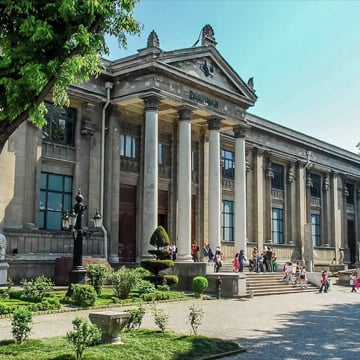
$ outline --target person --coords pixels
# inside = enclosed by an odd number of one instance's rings
[[[191,253],[193,261],[195,262],[199,262],[199,255],[198,257],[199,248],[196,243],[192,243],[191,249]]]
[[[327,273],[324,269],[321,273],[321,285],[319,291],[321,294],[324,289],[325,294],[326,293],[328,292],[328,285],[327,287],[328,280]]]
[[[350,276],[350,285],[352,288],[351,292],[357,292],[356,286],[357,278],[356,280],[356,275],[355,271],[352,271],[351,275]]]
[[[299,277],[300,283],[301,288],[307,287],[306,282],[307,284],[306,273],[306,266],[304,265],[301,270],[300,273]]]
[[[233,261],[233,271],[235,272],[239,272],[240,268],[239,255],[239,253],[236,253],[234,258]]]
[[[220,271],[219,270],[222,266],[223,257],[220,246],[219,245],[216,249],[214,256],[215,262],[214,267],[214,271],[216,272]]]
[[[172,243],[169,248],[170,252],[170,259],[174,261],[176,260],[177,246],[176,248],[175,242],[172,242]]]
[[[246,256],[244,252],[244,250],[240,250],[239,257],[239,267],[240,265],[239,270],[241,272],[243,272],[245,264],[246,264]]]
[[[291,262],[287,262],[285,265],[285,280],[286,284],[290,284],[289,283],[293,284],[292,277],[292,264]]]
[[[214,255],[211,249],[210,244],[205,244],[203,250],[203,255],[206,259],[207,256],[208,260],[206,261],[210,262],[213,262]]]
[[[301,270],[302,270],[300,265],[298,261],[296,264],[295,273],[296,278],[295,279],[295,284],[299,284],[301,283],[300,278]]]
[[[260,253],[262,254],[258,255],[257,262],[257,272],[262,271],[260,272],[265,272],[264,267],[264,253]]]
[[[271,272],[273,272],[273,253],[270,247],[268,246],[265,254],[266,260],[266,271]]]
[[[277,272],[278,268],[277,257],[275,253],[273,253],[272,256],[272,270],[276,272]]]
[[[257,265],[258,252],[257,247],[254,247],[252,253],[252,257],[249,261],[250,271],[254,271],[258,272],[258,263]]]

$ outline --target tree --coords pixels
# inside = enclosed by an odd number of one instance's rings
[[[154,274],[154,282],[156,289],[159,282],[159,275],[160,271],[161,271],[174,266],[174,262],[168,259],[170,254],[169,248],[170,242],[169,236],[166,231],[162,226],[158,226],[153,233],[150,239],[150,244],[157,248],[148,250],[148,252],[156,257],[156,260],[145,260],[141,261],[140,265],[147,270]]]
[[[117,38],[120,47],[126,48],[127,44],[126,36],[140,33],[141,25],[133,18],[133,12],[135,5],[139,0],[58,0],[49,1],[45,0],[0,0],[0,154],[8,139],[23,122],[30,118],[36,126],[41,127],[45,124],[45,112],[44,99],[52,92],[53,102],[58,106],[69,106],[67,90],[71,84],[80,83],[100,74],[102,64],[100,54],[108,54],[109,50],[105,41],[106,34]]]

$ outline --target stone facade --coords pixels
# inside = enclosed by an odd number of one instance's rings
[[[54,113],[53,133],[60,128],[69,136],[72,130],[73,142],[56,141],[28,122],[24,123],[9,140],[0,157],[0,206],[0,230],[8,240],[6,259],[10,265],[8,274],[16,279],[26,273],[25,268],[36,269],[31,274],[42,273],[41,262],[46,266],[48,276],[53,276],[53,263],[56,258],[73,254],[73,241],[71,235],[61,231],[60,220],[57,228],[55,219],[69,209],[68,193],[61,187],[53,191],[52,176],[71,183],[71,193],[75,195],[79,186],[88,206],[83,222],[87,225],[96,209],[101,211],[104,225],[101,233],[84,241],[84,255],[107,258],[113,264],[135,264],[148,256],[149,238],[157,225],[163,225],[177,245],[179,261],[189,262],[191,242],[195,242],[201,247],[209,241],[213,248],[220,244],[226,261],[230,262],[240,249],[246,250],[249,258],[253,247],[271,246],[279,261],[305,261],[311,267],[338,263],[343,251],[345,264],[352,264],[359,260],[360,160],[357,155],[261,118],[249,112],[257,100],[252,79],[244,82],[215,48],[216,41],[205,41],[201,46],[167,52],[162,51],[156,33],[151,33],[146,47],[136,54],[114,62],[104,61],[106,69],[98,79],[70,88],[71,108],[75,117],[74,124],[66,117],[65,131],[62,127],[66,115]]]

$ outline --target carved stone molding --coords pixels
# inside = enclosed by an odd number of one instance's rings
[[[191,108],[185,106],[183,107],[182,107],[178,110],[179,118],[180,121],[189,121],[191,120],[192,110]]]
[[[145,111],[159,111],[160,99],[160,97],[155,95],[150,95],[145,97],[144,96],[143,100],[145,104]]]
[[[95,105],[90,103],[86,103],[83,109],[83,115],[81,121],[81,135],[85,136],[88,135],[92,136],[94,134],[95,130],[95,125],[93,122],[93,118]]]
[[[330,179],[329,174],[326,174],[324,178],[323,187],[324,191],[326,191],[326,192],[330,190]]]
[[[217,116],[213,116],[207,120],[208,122],[208,129],[211,130],[220,130],[221,126],[221,118]]]
[[[295,181],[296,179],[295,168],[295,164],[292,162],[289,163],[288,176],[288,181],[291,183]]]
[[[160,48],[159,38],[157,34],[154,30],[152,30],[148,37],[147,42],[147,48]]]
[[[240,124],[233,127],[234,135],[235,138],[245,138],[246,134],[246,132],[250,129],[250,125],[244,124]]]

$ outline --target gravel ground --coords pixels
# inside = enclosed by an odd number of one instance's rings
[[[190,326],[187,321],[190,306],[194,304],[204,310],[204,318],[197,332],[202,335],[237,341],[247,348],[247,352],[228,357],[225,360],[233,360],[237,359],[246,360],[295,360],[302,359],[310,360],[314,359],[331,360],[356,360],[360,358],[360,345],[357,341],[360,335],[360,293],[350,293],[350,288],[333,285],[328,293],[309,292],[281,295],[255,297],[248,300],[229,299],[213,300],[198,300],[158,304],[158,308],[169,314],[169,329],[181,333],[190,334]],[[46,315],[36,315],[30,338],[36,338],[62,336],[72,329],[72,320],[78,316],[88,318],[89,310]],[[0,319],[0,340],[11,339],[11,331],[10,318]],[[143,320],[142,327],[156,329],[149,305]],[[124,310],[118,307],[112,310]]]

